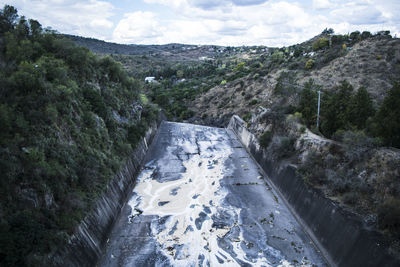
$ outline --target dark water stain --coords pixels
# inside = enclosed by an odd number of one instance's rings
[[[199,217],[195,219],[195,224],[197,229],[200,230],[204,221],[210,218],[208,216],[206,213],[202,212],[200,212]]]
[[[171,201],[160,201],[162,202],[158,202],[158,206],[163,206],[169,203]]]

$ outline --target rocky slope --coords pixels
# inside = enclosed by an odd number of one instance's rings
[[[278,78],[289,73],[294,77],[293,85],[300,91],[303,84],[311,78],[324,89],[328,91],[334,89],[341,81],[346,80],[356,88],[364,86],[372,96],[375,103],[380,104],[387,92],[392,86],[394,82],[400,80],[400,40],[382,36],[376,36],[357,42],[350,50],[346,51],[340,56],[328,62],[307,70],[302,63],[311,58],[316,62],[323,60],[329,52],[329,49],[314,52],[311,56],[302,54],[299,58],[289,57],[279,65],[274,65],[269,59],[265,60],[263,68],[254,69],[245,77],[217,86],[195,99],[191,104],[199,117],[213,118],[205,123],[218,121],[225,125],[231,114],[238,114],[244,116],[256,108],[258,104],[268,107],[277,102],[278,98],[274,93]]]

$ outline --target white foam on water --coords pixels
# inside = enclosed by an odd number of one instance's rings
[[[198,266],[200,255],[204,255],[203,265],[218,266],[240,266],[231,255],[218,245],[218,239],[223,237],[229,232],[230,228],[217,229],[212,227],[213,223],[211,216],[217,213],[217,208],[221,208],[227,191],[221,188],[220,181],[226,175],[231,175],[234,170],[227,170],[224,165],[226,161],[233,152],[231,146],[226,142],[201,141],[194,144],[182,139],[182,146],[184,151],[192,153],[188,160],[181,162],[186,169],[179,180],[160,182],[150,177],[155,169],[148,164],[146,169],[139,175],[137,184],[134,190],[134,195],[128,203],[132,209],[131,219],[139,214],[146,215],[170,216],[165,223],[165,227],[152,227],[152,234],[158,242],[160,249],[173,266]],[[233,250],[239,260],[257,266],[272,266],[261,254],[258,259],[250,260],[240,246],[240,242],[232,242]],[[222,208],[239,219],[240,208],[230,206]],[[207,133],[211,140],[223,139],[222,133]],[[197,218],[207,215],[199,230],[195,223]],[[287,261],[281,261],[281,267],[289,266]],[[242,233],[240,232],[240,241],[244,240]],[[205,212],[204,207],[208,207],[209,214]],[[200,148],[200,155],[195,154]],[[218,262],[218,258],[222,259],[223,263]],[[173,150],[168,147],[168,153]]]

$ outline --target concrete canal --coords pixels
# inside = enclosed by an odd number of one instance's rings
[[[163,122],[155,139],[147,154],[144,167],[137,180],[136,185],[111,234],[105,251],[97,266],[316,266],[326,266],[325,261],[279,195],[270,185],[267,179],[231,130],[179,123]]]

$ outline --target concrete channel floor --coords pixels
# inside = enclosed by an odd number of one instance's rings
[[[230,130],[181,123],[163,122],[155,139],[148,152],[145,165],[130,198],[112,232],[105,251],[97,266],[326,266],[324,259],[295,219],[278,194],[272,189],[254,161]]]

